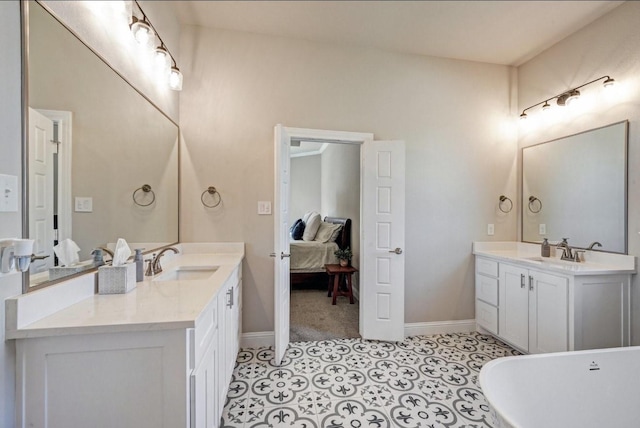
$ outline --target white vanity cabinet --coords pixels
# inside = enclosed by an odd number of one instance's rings
[[[500,307],[499,328],[499,336],[523,351],[531,353],[568,351],[568,278],[554,275],[505,263],[500,263],[499,294]]]
[[[92,295],[46,317],[22,327],[12,319],[6,337],[16,339],[17,359],[17,427],[59,427],[218,428],[239,346],[241,308],[242,254],[227,257],[186,254],[179,261],[183,266],[220,265],[210,279],[202,280],[156,282],[152,279],[139,284],[133,292],[120,295]],[[46,302],[46,298],[36,293],[16,297],[8,306],[8,313],[15,313],[35,301]],[[93,277],[89,285],[93,290]]]
[[[544,259],[539,257],[539,245],[522,243],[474,243],[476,291],[476,322],[480,330],[490,333],[525,353],[541,353],[626,346],[630,344],[630,298],[631,275],[635,273],[635,257],[613,254],[588,254],[594,261],[583,263],[565,262],[554,258]]]

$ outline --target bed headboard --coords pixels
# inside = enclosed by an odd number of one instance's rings
[[[346,218],[332,217],[325,217],[324,221],[330,223],[336,224],[340,224],[343,226],[341,230],[340,234],[336,240],[336,242],[341,249],[346,249],[344,248],[350,247],[353,249],[351,245],[351,219]]]

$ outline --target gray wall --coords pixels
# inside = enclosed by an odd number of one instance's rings
[[[183,26],[181,50],[184,61],[185,84],[180,103],[181,125],[185,140],[182,162],[182,203],[181,238],[186,241],[246,241],[243,285],[245,289],[243,324],[245,332],[273,331],[273,261],[268,254],[273,251],[273,216],[257,216],[257,201],[274,199],[273,128],[278,122],[284,126],[373,133],[377,139],[405,139],[407,154],[406,276],[406,323],[474,318],[474,267],[471,251],[472,240],[514,240],[516,236],[516,211],[503,216],[497,208],[499,194],[516,197],[516,159],[517,137],[511,114],[515,82],[510,67],[429,57],[390,53],[375,49],[314,42],[240,32]],[[223,190],[224,210],[214,213],[200,209],[199,195],[209,182]],[[496,236],[486,236],[487,222],[496,224]]]
[[[640,257],[640,200],[637,196],[640,191],[640,27],[640,2],[625,2],[613,11],[565,39],[521,66],[519,70],[518,90],[520,110],[572,87],[577,86],[604,75],[610,75],[618,82],[613,88],[615,97],[605,96],[598,85],[591,85],[583,90],[581,105],[550,115],[545,119],[540,112],[530,114],[530,119],[519,124],[519,148],[628,119],[629,129],[628,163],[629,167],[628,186],[628,232],[629,254]],[[638,275],[634,275],[632,290],[632,344],[640,344],[640,296]]]
[[[291,158],[291,162],[290,169],[291,173],[290,200],[290,214],[289,223],[290,225],[298,219],[302,218],[305,213],[309,211],[316,211],[323,214],[321,202],[321,155],[304,156]]]

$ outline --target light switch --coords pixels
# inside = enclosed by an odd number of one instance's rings
[[[92,197],[75,197],[75,212],[91,212],[93,211],[92,206]]]
[[[492,236],[494,235],[494,224],[488,224],[487,227],[487,235]]]
[[[18,212],[18,176],[0,174],[0,212]]]
[[[269,201],[258,201],[258,214],[261,215],[270,215],[271,213],[271,202]]]

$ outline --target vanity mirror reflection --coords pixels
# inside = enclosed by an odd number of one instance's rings
[[[594,249],[610,252],[627,253],[627,142],[628,122],[624,121],[522,149],[522,240],[526,242],[541,242],[546,237],[553,243],[567,237],[572,247],[587,248],[595,241],[603,245]]]
[[[28,102],[29,126],[25,143],[28,147],[28,221],[29,237],[35,240],[34,254],[44,258],[34,260],[30,272],[30,286],[39,285],[65,275],[94,267],[91,253],[94,248],[111,246],[119,238],[125,238],[132,248],[143,247],[149,251],[178,241],[178,128],[176,124],[118,74],[40,4],[29,0],[28,9],[29,30],[28,61]],[[54,244],[70,238],[78,245],[81,266],[74,269],[61,269],[53,250]]]

